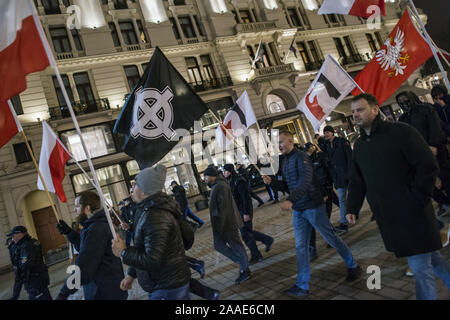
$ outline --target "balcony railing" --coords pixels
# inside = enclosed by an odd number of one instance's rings
[[[231,77],[227,77],[223,78],[217,78],[209,80],[204,80],[200,83],[196,82],[190,83],[191,86],[194,90],[196,92],[208,91],[209,90],[223,88],[231,86],[233,86],[233,81],[232,83]]]
[[[245,33],[254,32],[254,33],[277,28],[276,22],[274,21],[265,21],[265,22],[245,23],[236,25],[236,32],[239,33]]]
[[[324,61],[325,60],[321,60],[317,61],[313,61],[308,63],[305,63],[305,70],[308,71],[312,71],[320,69]]]
[[[285,64],[272,66],[263,68],[255,69],[255,75],[256,77],[276,74],[282,73],[295,72],[294,63],[289,63],[291,64]]]
[[[347,65],[361,63],[366,62],[361,54],[354,54],[350,56],[340,57],[339,59],[339,63],[342,65]]]
[[[56,59],[59,60],[70,59],[74,57],[73,52],[63,52],[61,53],[56,53]]]
[[[132,51],[141,50],[141,48],[139,44],[130,44],[132,45],[127,45],[127,49],[128,51]]]
[[[72,105],[75,115],[80,115],[98,112],[103,111],[110,110],[110,106],[108,98],[103,98],[94,101],[88,102],[80,102],[80,101],[72,103]],[[70,117],[70,113],[67,106],[59,106],[55,107],[50,107],[49,112],[51,120],[58,120]]]

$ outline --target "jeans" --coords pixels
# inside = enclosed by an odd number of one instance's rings
[[[416,297],[417,300],[436,300],[437,296],[436,289],[436,282],[434,276],[435,275],[442,280],[450,290],[450,265],[442,256],[439,251],[430,252],[430,253],[421,254],[408,257],[408,263],[415,277]]]
[[[257,246],[256,241],[262,242],[267,245],[272,239],[270,236],[254,230],[253,229],[252,221],[244,222],[244,227],[240,229],[241,234],[244,242],[251,252],[252,259],[262,258],[262,255],[259,250]]]
[[[357,263],[348,247],[342,239],[335,233],[327,216],[324,203],[322,205],[316,208],[299,211],[293,210],[293,224],[294,230],[298,272],[296,285],[305,290],[309,290],[310,269],[309,245],[312,229],[313,228],[317,230],[325,240],[329,244],[336,249],[339,254],[344,260],[348,268],[357,268]]]
[[[189,288],[190,284],[188,282],[187,284],[181,287],[173,289],[164,289],[156,290],[150,293],[149,294],[149,300],[190,300],[189,293]]]
[[[248,269],[248,258],[247,253],[241,241],[233,240],[234,239],[227,240],[223,239],[223,237],[219,235],[214,233],[213,235],[214,241],[214,246],[215,250],[222,254],[240,266],[240,271],[243,272]],[[237,237],[239,237],[238,233],[236,232]]]
[[[347,193],[348,187],[342,187],[344,188],[339,188],[337,189],[339,201],[340,214],[341,218],[340,223],[344,225],[347,225],[348,223],[345,216],[346,214],[347,206],[346,208],[346,203]]]
[[[184,218],[188,217],[190,218],[199,224],[203,224],[203,221],[198,217],[190,210],[189,206],[187,206],[185,212],[184,216],[186,217]]]

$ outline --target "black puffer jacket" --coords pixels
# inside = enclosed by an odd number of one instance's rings
[[[142,212],[138,222],[137,220],[134,236],[134,246],[127,248],[123,255],[123,262],[130,266],[127,273],[134,278],[138,278],[139,284],[145,291],[150,292],[162,289],[172,289],[184,286],[190,281],[190,273],[188,264],[186,258],[180,229],[177,220],[181,215],[177,204],[172,200],[166,194],[161,192],[146,199],[137,205],[137,210]]]

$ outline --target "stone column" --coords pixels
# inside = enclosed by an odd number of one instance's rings
[[[124,40],[121,31],[120,26],[117,19],[114,17],[113,16],[113,21],[115,25],[117,33],[121,46],[124,51],[126,51],[127,47],[127,45]]]
[[[201,37],[201,36],[198,29],[196,22],[192,14],[190,12],[189,16],[192,24],[193,24],[194,30],[196,37],[196,38],[200,39]]]
[[[78,51],[75,44],[71,30],[66,28],[68,35],[69,42],[72,48],[72,53],[74,57],[78,57]]]
[[[76,86],[73,76],[73,72],[66,74],[68,78],[69,82],[72,92],[74,99],[77,102],[81,101],[80,100]]]

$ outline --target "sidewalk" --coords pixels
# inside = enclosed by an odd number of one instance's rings
[[[272,300],[287,299],[296,299],[282,293],[295,283],[297,271],[292,223],[292,213],[281,211],[281,204],[267,204],[257,209],[255,200],[254,228],[275,238],[274,244],[270,253],[265,253],[265,245],[259,244],[264,257],[263,261],[251,267],[252,278],[243,284],[235,286],[234,281],[238,275],[238,266],[214,250],[209,215],[209,211],[205,210],[195,214],[205,221],[204,226],[196,232],[196,238],[193,248],[187,252],[188,255],[205,261],[206,276],[199,281],[213,288],[221,291],[221,299],[234,300],[268,299]],[[360,279],[350,284],[345,281],[347,269],[343,261],[333,248],[328,249],[324,240],[317,234],[318,259],[311,263],[310,300],[322,300],[326,299],[339,300],[369,299],[370,300],[415,299],[414,278],[406,277],[405,273],[407,266],[406,258],[398,259],[391,253],[386,252],[375,222],[370,222],[371,213],[366,202],[357,225],[349,228],[349,232],[342,236],[363,269],[363,273]],[[67,261],[50,267],[50,290],[53,297],[57,295],[67,276],[65,270],[69,262]],[[366,272],[368,265],[378,265],[381,269],[381,290],[369,290],[366,284],[367,278],[371,275]],[[12,293],[13,273],[0,276],[0,299],[8,299]],[[437,279],[438,299],[450,300],[450,292],[441,281]],[[136,281],[128,299],[147,299],[147,294],[138,286]],[[334,225],[338,224],[339,210],[335,206],[331,219]],[[450,248],[446,247],[440,251],[450,261]],[[260,194],[265,201],[269,198],[266,192]],[[80,293],[70,299],[78,299],[83,295]],[[21,299],[27,299],[26,293],[22,292]],[[198,273],[193,273],[193,278],[199,279]],[[201,298],[191,294],[192,300]]]

